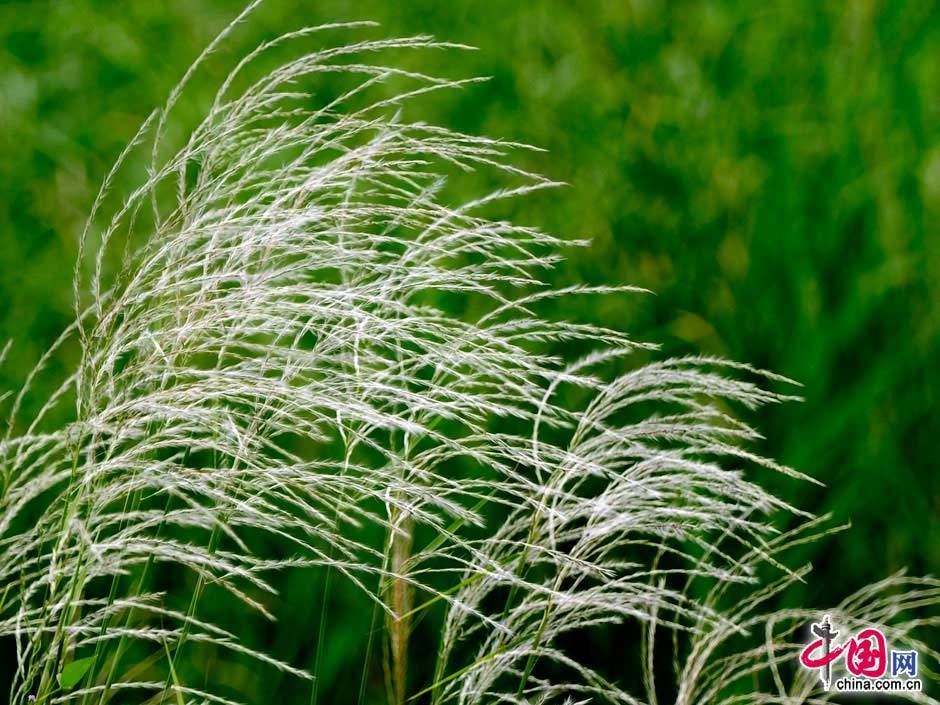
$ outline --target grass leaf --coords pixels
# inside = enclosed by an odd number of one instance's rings
[[[64,667],[57,677],[60,687],[67,691],[73,689],[83,678],[94,661],[94,657],[87,657],[70,662]]]

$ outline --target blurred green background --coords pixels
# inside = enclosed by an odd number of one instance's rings
[[[377,19],[383,27],[353,37],[426,33],[479,47],[479,52],[432,52],[412,57],[409,66],[446,77],[491,76],[492,81],[407,108],[407,117],[542,146],[546,154],[521,156],[523,164],[571,185],[549,196],[515,204],[513,217],[569,238],[592,238],[591,248],[575,250],[552,277],[556,282],[629,283],[653,289],[656,296],[560,302],[557,313],[621,327],[673,354],[716,354],[762,366],[802,382],[806,402],[765,410],[751,418],[768,437],[759,450],[824,480],[826,489],[768,478],[788,500],[853,523],[852,530],[804,550],[817,572],[791,599],[809,604],[833,602],[864,584],[907,566],[913,573],[940,573],[940,420],[940,8],[932,1],[873,0],[738,2],[639,0],[567,2],[269,0],[197,78],[174,121],[182,135],[238,56],[257,42],[301,25],[356,19]],[[78,235],[102,177],[145,117],[167,94],[199,52],[242,7],[242,0],[37,0],[0,2],[0,339],[16,342],[0,382],[12,389],[71,319],[71,275]],[[355,602],[340,589],[323,672],[332,702],[356,702],[342,679],[357,681],[368,615],[344,605]],[[321,597],[313,578],[301,575],[287,583],[281,624],[257,637],[308,666]],[[279,687],[233,671],[262,703]],[[432,648],[414,657],[426,669]],[[126,193],[135,185],[124,179],[116,187]]]

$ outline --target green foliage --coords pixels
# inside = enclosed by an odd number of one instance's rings
[[[86,657],[68,663],[57,676],[57,680],[60,686],[66,691],[72,690],[83,678],[94,663],[94,657]]]

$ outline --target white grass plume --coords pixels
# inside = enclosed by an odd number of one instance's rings
[[[752,477],[758,469],[808,478],[744,449],[758,434],[734,416],[733,405],[749,408],[789,398],[761,387],[787,385],[787,380],[721,360],[696,357],[629,366],[637,344],[620,331],[537,316],[538,301],[555,296],[616,294],[631,287],[545,289],[539,273],[558,259],[559,238],[488,216],[501,201],[557,185],[510,164],[510,153],[527,147],[405,121],[401,106],[416,95],[465,85],[366,61],[381,51],[455,48],[428,37],[361,41],[305,52],[260,78],[241,80],[261,55],[330,31],[362,31],[359,23],[302,29],[260,46],[238,65],[181,151],[159,160],[167,120],[194,68],[142,129],[106,180],[84,234],[75,279],[76,325],[64,334],[81,338],[82,365],[25,425],[16,418],[34,376],[13,400],[9,431],[0,446],[3,485],[0,500],[0,635],[16,635],[18,668],[11,701],[106,703],[123,693],[189,703],[232,702],[219,692],[179,682],[173,665],[183,642],[212,644],[306,679],[312,674],[244,645],[231,633],[198,618],[198,604],[207,586],[224,589],[265,615],[273,572],[314,565],[363,592],[383,615],[389,702],[421,698],[437,703],[649,702],[662,698],[653,646],[665,638],[673,643],[677,703],[814,702],[825,699],[805,674],[784,683],[785,665],[794,659],[794,631],[818,613],[764,611],[771,600],[806,569],[788,570],[777,556],[790,545],[827,535],[821,524],[768,492]],[[561,645],[566,635],[625,619],[644,624],[644,695],[632,695]],[[900,643],[930,620],[895,623],[907,599],[935,605],[940,583],[897,575],[833,609],[840,619],[884,622]],[[434,682],[412,683],[407,668],[411,623],[435,603],[447,606]],[[103,225],[97,222],[116,172],[152,130],[152,174]],[[484,168],[503,173],[507,187],[467,203],[451,204],[445,190],[450,172]],[[169,609],[151,579],[164,566],[182,567],[198,577],[190,609]],[[345,92],[316,106],[303,85],[327,73],[358,78]],[[261,534],[292,544],[295,558],[277,560],[256,552]],[[87,675],[71,690],[56,682],[66,663],[90,658]],[[438,306],[441,293],[473,301],[474,317],[456,317]],[[46,428],[50,409],[74,398],[74,420],[64,428]],[[134,643],[149,644],[154,657],[127,673],[124,657]],[[546,351],[572,340],[593,351],[573,362]],[[781,535],[771,519],[776,512],[801,519],[802,527]],[[369,93],[389,82],[412,84],[393,97],[368,100]],[[387,541],[372,546],[361,526],[383,526]],[[90,281],[83,276],[84,252],[93,252]]]

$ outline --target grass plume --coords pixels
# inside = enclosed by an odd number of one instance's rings
[[[76,320],[57,345],[74,336],[80,341],[81,363],[32,420],[18,418],[32,376],[10,402],[10,423],[0,446],[0,590],[0,635],[15,636],[18,664],[10,703],[107,703],[126,696],[143,702],[234,703],[221,683],[187,684],[175,667],[186,644],[209,645],[305,680],[318,675],[241,642],[236,634],[199,616],[207,590],[225,590],[249,609],[269,617],[276,573],[314,567],[369,599],[384,623],[388,701],[445,703],[658,702],[671,693],[677,703],[810,702],[822,700],[811,675],[792,669],[800,630],[818,611],[773,609],[773,600],[808,570],[788,568],[782,556],[790,547],[829,535],[827,525],[765,490],[755,477],[764,471],[811,479],[746,449],[758,436],[738,411],[789,400],[790,381],[740,364],[702,356],[632,364],[636,351],[655,349],[615,329],[538,316],[539,302],[562,296],[616,296],[639,292],[625,286],[548,288],[543,274],[573,242],[495,217],[502,202],[559,185],[513,164],[514,154],[533,148],[405,120],[408,100],[477,80],[445,80],[381,64],[381,53],[464,48],[425,36],[361,40],[305,50],[255,79],[247,76],[269,54],[341,32],[365,32],[364,23],[305,28],[260,46],[237,65],[182,148],[162,158],[169,117],[194,71],[255,6],[255,2],[209,47],[127,148],[104,184],[82,237],[75,277]],[[904,618],[909,605],[935,605],[940,583],[896,575],[828,610],[843,625],[882,623],[893,641],[937,657],[916,635],[931,619]],[[564,645],[568,637],[629,620],[642,626],[644,694],[632,694]],[[435,673],[429,683],[411,682],[408,655],[412,624],[435,605],[444,607]],[[150,176],[104,219],[113,176],[150,136]],[[506,186],[469,202],[451,203],[447,179],[479,169],[497,173]],[[157,578],[161,571],[190,575],[195,586],[187,606],[171,605]],[[351,84],[318,103],[306,85],[339,74]],[[74,414],[62,428],[45,422],[52,409],[74,401]],[[290,545],[290,558],[265,554],[265,540]],[[439,303],[457,297],[469,312],[459,317]],[[586,350],[579,359],[563,359],[561,343]],[[672,664],[657,665],[661,643],[671,644]],[[72,688],[62,676],[71,663],[82,675]]]

